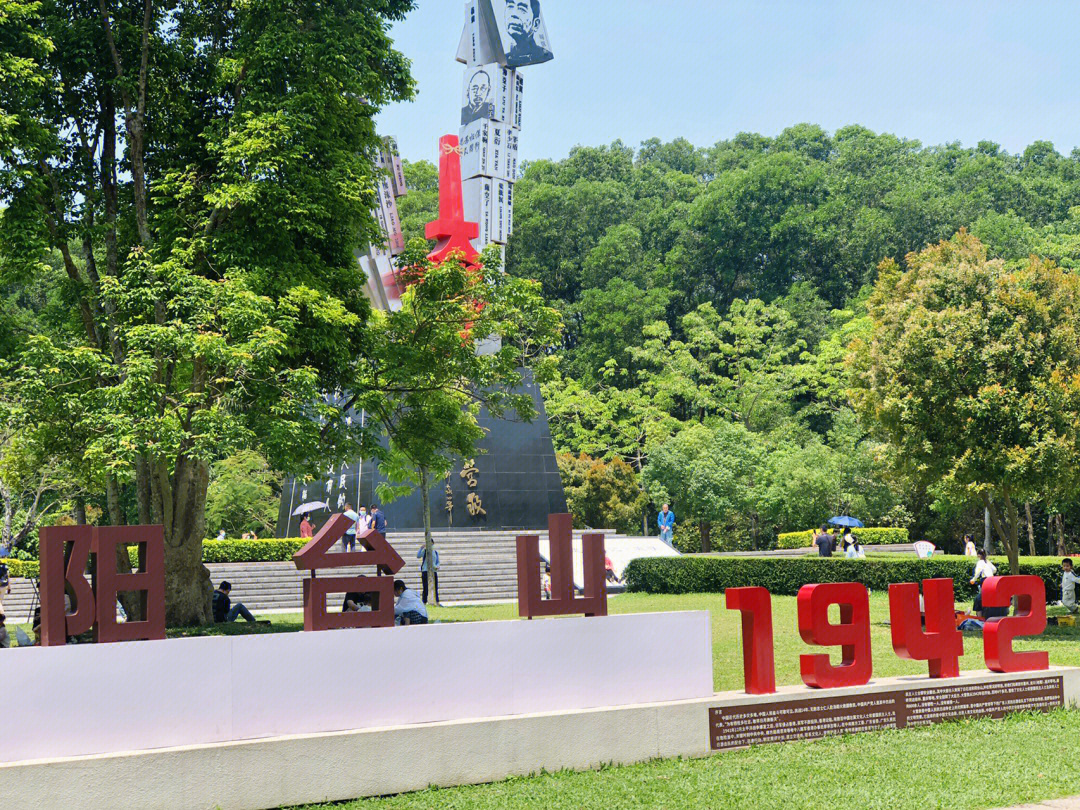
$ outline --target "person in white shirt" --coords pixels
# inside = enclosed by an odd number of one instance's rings
[[[853,540],[847,547],[845,554],[846,559],[864,559],[866,555],[860,544],[857,541]]]
[[[414,591],[408,589],[402,580],[394,580],[394,592],[397,599],[395,607],[395,619],[398,624],[407,625],[428,624],[428,616],[426,608],[419,595]]]
[[[992,562],[987,559],[987,555],[985,549],[978,549],[977,554],[978,557],[970,584],[979,586],[980,591],[973,603],[973,612],[983,615],[982,598],[982,586],[986,579],[995,576],[997,572],[996,567]]]
[[[973,557],[977,556],[977,549],[971,535],[964,535],[964,555],[967,556]]]
[[[1070,613],[1076,613],[1078,609],[1076,590],[1076,585],[1080,582],[1080,578],[1074,572],[1071,558],[1065,558],[1062,562],[1062,604],[1068,609]]]
[[[355,551],[357,529],[360,524],[361,515],[355,511],[351,503],[346,503],[344,514],[348,518],[353,522],[351,526],[346,532],[342,539],[343,548],[343,552],[348,552]]]

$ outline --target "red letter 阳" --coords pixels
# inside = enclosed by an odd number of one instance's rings
[[[928,661],[930,678],[950,678],[959,676],[959,659],[963,654],[963,639],[955,624],[955,608],[952,579],[923,580],[926,627],[924,632],[920,622],[919,587],[914,583],[891,584],[889,588],[890,618],[893,649],[901,659]]]
[[[801,676],[808,687],[827,688],[863,685],[871,679],[872,669],[868,590],[857,582],[804,585],[798,593],[797,602],[800,635],[807,644],[822,646],[840,646],[842,650],[842,662],[838,667],[830,664],[828,654],[804,655],[800,657]],[[828,610],[833,603],[840,606],[840,623],[835,625],[829,623]]]
[[[97,604],[96,642],[107,642],[165,639],[165,579],[163,526],[141,526],[94,527],[93,550],[97,558],[94,579]],[[117,595],[122,592],[139,592],[143,620],[120,623],[116,620]],[[138,570],[129,574],[118,573],[118,554],[128,554],[128,546],[137,546]]]
[[[770,593],[763,587],[729,588],[725,593],[727,609],[741,611],[745,691],[749,694],[770,694],[776,692],[775,681],[774,651]]]
[[[985,624],[983,632],[985,661],[990,670],[998,672],[1017,672],[1047,670],[1049,666],[1048,653],[1044,651],[1035,651],[1019,653],[1012,650],[1012,640],[1018,636],[1040,635],[1047,627],[1045,585],[1040,577],[1034,576],[1003,576],[987,578],[982,587],[982,603],[984,607],[1008,607],[1013,597],[1017,599],[1016,616],[992,618]]]
[[[85,525],[42,527],[39,532],[41,617],[41,646],[56,646],[65,644],[68,637],[78,635],[90,629],[95,621],[95,601],[93,589],[85,577],[86,564],[92,549],[93,527]],[[73,614],[66,615],[65,592],[69,586],[74,597]]]

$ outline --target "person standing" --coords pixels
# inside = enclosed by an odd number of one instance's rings
[[[355,551],[357,529],[360,521],[360,514],[355,511],[351,503],[346,503],[344,513],[352,522],[351,526],[346,532],[342,539],[343,547],[343,552],[348,552]]]
[[[970,534],[964,534],[964,556],[974,557],[977,556],[977,549],[972,537]]]
[[[304,515],[299,525],[299,535],[301,539],[310,539],[313,535],[313,524],[308,520],[307,515]]]
[[[824,557],[831,557],[834,549],[834,541],[832,535],[829,534],[827,526],[823,524],[820,528],[819,532],[813,537],[813,543],[818,549],[819,556]]]
[[[1071,558],[1064,558],[1061,565],[1063,570],[1061,587],[1062,593],[1062,605],[1066,607],[1071,615],[1078,612],[1078,606],[1076,592],[1076,585],[1080,582],[1080,578],[1073,572],[1073,563]]]
[[[427,554],[427,549],[426,544],[419,549],[416,557],[421,560],[422,588],[422,600],[424,604],[428,604],[429,584],[429,564]],[[433,583],[434,601],[435,605],[440,605],[438,590],[438,572],[440,564],[440,559],[438,550],[434,548],[434,541],[432,544],[432,564],[430,567],[431,579]]]
[[[387,522],[385,516],[377,504],[371,504],[370,517],[371,526],[377,533],[386,535]]]
[[[674,512],[670,511],[669,504],[664,503],[658,517],[658,524],[660,531],[660,539],[669,546],[673,548],[673,530],[675,523],[675,517]]]

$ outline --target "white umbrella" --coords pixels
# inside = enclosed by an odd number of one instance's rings
[[[292,515],[297,516],[324,509],[329,509],[329,505],[327,503],[319,501],[315,501],[300,505],[293,511]]]

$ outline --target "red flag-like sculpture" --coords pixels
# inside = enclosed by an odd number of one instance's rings
[[[437,240],[436,248],[427,257],[432,261],[438,263],[445,261],[451,253],[459,252],[467,265],[477,265],[480,255],[469,240],[479,237],[479,224],[465,222],[460,158],[461,152],[458,136],[445,134],[440,140],[439,219],[426,225],[425,238]]]

